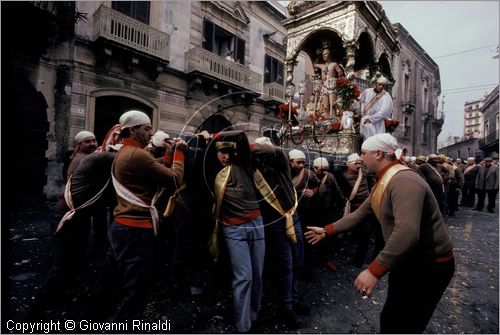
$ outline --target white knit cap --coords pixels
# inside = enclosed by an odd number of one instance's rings
[[[170,138],[168,134],[160,130],[159,130],[152,136],[151,141],[151,143],[156,147],[166,147],[166,143],[165,140]]]
[[[257,144],[264,145],[268,145],[272,146],[273,144],[270,139],[269,137],[258,137],[260,138],[256,138],[254,143]]]
[[[386,85],[389,83],[388,79],[383,76],[381,76],[377,78],[376,82],[379,83]]]
[[[289,159],[306,159],[305,153],[301,151],[296,149],[293,149],[288,153],[289,157]]]
[[[323,157],[317,157],[313,162],[313,167],[320,168],[325,168],[329,167],[329,164],[327,159]]]
[[[131,110],[126,112],[120,116],[119,123],[121,127],[122,130],[126,128],[131,127],[147,124],[151,124],[151,121],[149,117],[143,112],[135,110]]]
[[[388,152],[396,150],[398,145],[396,138],[391,135],[387,133],[383,133],[381,134],[377,134],[370,137],[365,140],[362,144],[362,150],[369,150],[373,151],[380,150],[386,152]]]
[[[356,153],[354,153],[350,155],[347,158],[347,162],[348,164],[356,161],[360,160],[360,156]]]
[[[76,144],[79,144],[83,142],[86,138],[91,137],[95,138],[95,136],[92,132],[86,131],[80,131],[80,132],[76,134],[74,140]]]

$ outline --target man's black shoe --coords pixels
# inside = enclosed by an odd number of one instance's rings
[[[283,324],[290,330],[296,330],[301,328],[302,326],[302,321],[293,310],[288,310],[280,313],[280,319]]]
[[[494,209],[488,209],[489,214],[490,213],[494,213]]]
[[[256,334],[263,334],[264,332],[262,325],[262,321],[260,319],[256,319],[254,322],[253,320],[249,333]]]
[[[300,315],[306,315],[310,314],[311,310],[310,306],[307,304],[303,302],[297,302],[293,304],[293,311],[296,313]]]

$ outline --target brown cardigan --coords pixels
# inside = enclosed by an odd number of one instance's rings
[[[141,199],[147,204],[150,204],[159,186],[167,187],[174,189],[182,184],[184,169],[184,155],[180,150],[174,153],[172,168],[167,168],[155,159],[151,153],[144,149],[140,143],[134,140],[126,139],[123,146],[117,154],[114,163],[113,174],[118,181],[130,191]],[[148,208],[137,207],[117,195],[117,205],[114,211],[115,221],[124,225],[143,228],[152,228],[152,221],[150,211]]]
[[[440,213],[438,204],[429,186],[418,174],[411,170],[406,170],[398,172],[388,183],[381,205],[381,225],[385,246],[369,267],[371,273],[379,278],[398,264],[408,259],[427,261],[442,261],[451,259],[453,246],[449,236],[447,228]],[[371,205],[371,194],[358,209],[347,216],[326,227],[328,235],[347,230],[366,219],[373,211]]]

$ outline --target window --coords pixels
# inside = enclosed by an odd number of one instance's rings
[[[403,133],[403,137],[408,138],[410,137],[410,133],[409,118],[406,116],[404,116],[404,123],[403,128],[404,132]]]
[[[150,10],[150,1],[112,1],[112,9],[113,9],[146,24],[149,24]]]
[[[269,55],[265,55],[265,60],[264,79],[264,83],[276,82],[283,85],[284,81],[283,79],[284,73],[284,63],[280,61]]]
[[[411,71],[410,66],[408,61],[407,61],[403,64],[402,68],[402,71],[404,75],[403,84],[403,102],[411,102],[410,99],[410,77]]]
[[[428,142],[429,132],[429,124],[428,120],[425,120],[422,124],[422,143],[426,143]]]
[[[205,18],[203,26],[203,42],[202,47],[222,57],[227,57],[229,52],[232,60],[241,64],[244,64],[245,52],[245,41],[215,24]]]

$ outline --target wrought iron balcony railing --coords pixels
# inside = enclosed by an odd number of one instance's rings
[[[259,74],[252,71],[247,67],[238,63],[233,62],[217,55],[200,47],[195,47],[186,52],[186,72],[189,73],[196,71],[207,74],[219,79],[255,92],[262,92],[262,76]]]
[[[484,145],[488,145],[499,139],[498,131],[496,131],[491,133],[479,140],[479,147],[486,146]]]
[[[93,39],[94,41],[101,37],[108,40],[113,41],[144,53],[151,55],[168,62],[169,55],[170,37],[168,34],[154,28],[150,26],[103,5],[101,5],[94,15]]]
[[[274,82],[270,83],[264,84],[264,89],[263,93],[267,95],[269,100],[273,100],[281,102],[285,102],[285,87],[281,84]]]

